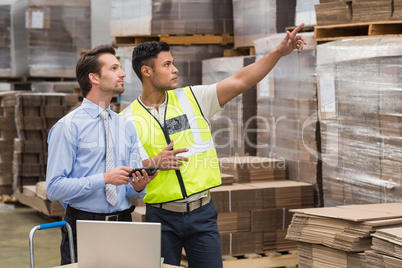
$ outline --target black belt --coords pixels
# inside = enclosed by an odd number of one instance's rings
[[[100,213],[96,213],[88,212],[76,209],[72,207],[68,206],[66,210],[66,215],[68,215],[80,220],[90,220],[111,221],[124,221],[134,210],[136,205],[132,205],[130,208],[120,212],[110,213],[112,214]]]

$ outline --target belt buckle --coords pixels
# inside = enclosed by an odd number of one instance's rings
[[[118,221],[118,215],[108,215],[106,216],[105,217],[105,221]]]

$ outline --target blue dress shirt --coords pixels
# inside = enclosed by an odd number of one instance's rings
[[[105,131],[103,119],[99,115],[103,108],[84,98],[82,105],[69,113],[61,119],[51,128],[48,138],[48,158],[46,180],[46,189],[49,200],[60,200],[64,207],[70,206],[85,211],[97,213],[112,213],[130,208],[131,204],[129,197],[138,198],[144,198],[146,191],[137,192],[130,184],[117,186],[118,203],[114,207],[106,201],[104,176],[106,161],[106,148]],[[138,139],[134,125],[123,117],[112,111],[109,106],[106,110],[110,113],[109,124],[114,149],[115,167],[124,166],[136,168],[142,167],[138,145]]]

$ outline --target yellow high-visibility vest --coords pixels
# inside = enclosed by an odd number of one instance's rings
[[[180,155],[190,158],[189,161],[183,163],[179,170],[158,171],[160,172],[146,187],[147,192],[144,198],[144,203],[156,204],[179,200],[204,191],[211,188],[221,185],[221,177],[219,163],[213,141],[209,125],[207,121],[204,117],[190,87],[186,87],[173,90],[167,91],[167,101],[164,128],[138,100],[136,100],[122,112],[127,120],[131,120],[135,124],[140,142],[139,146],[142,160],[151,158],[157,155],[173,140],[175,149],[188,148],[189,151]]]

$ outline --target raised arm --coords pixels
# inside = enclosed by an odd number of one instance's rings
[[[254,86],[264,78],[274,67],[281,57],[288,55],[294,50],[297,49],[297,53],[301,52],[305,44],[307,44],[304,37],[297,34],[305,24],[303,22],[291,32],[287,31],[285,37],[278,46],[256,62],[243,68],[230,77],[223,80],[217,84],[217,92],[219,103],[222,106],[235,97]]]

